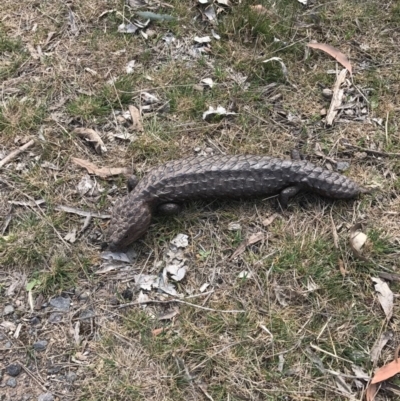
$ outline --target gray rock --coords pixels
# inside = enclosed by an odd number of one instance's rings
[[[70,300],[69,298],[65,298],[60,296],[61,297],[57,297],[50,300],[50,305],[57,309],[64,311],[68,311],[70,307]]]
[[[6,383],[6,385],[10,387],[15,388],[17,384],[17,380],[13,377],[12,377],[8,379]]]
[[[339,171],[344,171],[348,169],[350,165],[348,162],[342,162],[338,161],[336,165],[336,169]]]
[[[33,348],[37,351],[42,351],[46,349],[48,342],[45,340],[41,340],[39,341],[38,341],[33,344]]]
[[[4,308],[3,314],[6,315],[12,314],[14,311],[14,307],[11,305],[6,305]]]
[[[6,367],[6,373],[10,376],[15,377],[19,375],[22,369],[22,367],[18,364],[11,364]]]
[[[60,313],[54,312],[50,314],[48,322],[49,321],[51,323],[60,323],[63,319],[63,315]]]
[[[43,393],[39,395],[38,400],[39,401],[54,401],[54,396],[53,394],[48,392],[49,393]]]
[[[94,317],[95,316],[95,312],[93,310],[89,309],[85,309],[80,313],[79,318],[83,320],[85,319],[89,319]]]
[[[73,372],[69,372],[65,377],[67,382],[72,383],[77,379],[77,374]]]

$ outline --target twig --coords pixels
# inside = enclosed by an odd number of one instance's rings
[[[204,310],[215,312],[228,313],[242,313],[246,311],[242,310],[219,310],[202,306],[184,301],[179,299],[173,299],[169,300],[163,301],[156,300],[152,300],[137,302],[137,301],[125,304],[118,306],[118,309],[124,308],[126,307],[144,304],[154,303],[157,304],[165,304],[174,303],[172,302],[183,304]]]
[[[349,360],[338,356],[329,352],[324,350],[316,345],[315,345],[312,343],[310,343],[310,347],[316,350],[331,356],[331,357],[350,363],[352,363],[353,362]]]
[[[51,227],[62,242],[69,248],[70,246],[64,239],[51,222],[40,207],[36,202],[34,198],[33,198],[16,187],[11,183],[7,181],[5,181],[0,178],[0,181],[12,188],[27,198],[36,205],[36,209],[34,206],[29,206],[38,214],[40,214],[46,223]],[[39,212],[36,212],[37,208]]]
[[[33,140],[31,140],[19,148],[13,151],[0,161],[0,168],[7,164],[9,162],[27,149],[35,143],[35,141]]]
[[[387,157],[391,156],[395,156],[400,157],[400,153],[385,152],[374,150],[370,150],[372,149],[365,148],[355,145],[346,142],[342,144],[346,145],[344,146],[352,147],[361,151],[379,156]]]
[[[111,215],[95,213],[82,210],[66,206],[61,205],[57,205],[55,209],[59,211],[62,211],[67,213],[76,214],[85,217],[90,217],[104,219],[110,219]]]
[[[18,362],[22,368],[32,379],[38,383],[43,390],[47,392],[47,389],[41,381],[26,367],[19,361]]]

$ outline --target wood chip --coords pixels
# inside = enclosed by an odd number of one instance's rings
[[[340,88],[342,84],[345,80],[347,72],[347,69],[343,69],[337,77],[336,81],[334,86],[332,99],[326,118],[326,124],[330,127],[333,123],[333,121],[336,116],[338,112],[337,107],[341,106],[344,94],[344,90]]]
[[[13,151],[0,161],[0,168],[1,168],[27,149],[32,146],[35,142],[34,140],[31,140],[19,148]]]
[[[129,110],[132,120],[132,129],[136,131],[142,132],[143,130],[142,122],[141,121],[141,117],[139,109],[132,105],[129,105]]]

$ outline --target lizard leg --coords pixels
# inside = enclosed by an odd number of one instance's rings
[[[181,210],[182,209],[180,205],[176,203],[170,202],[168,203],[161,204],[157,207],[157,211],[162,213],[166,215],[174,215],[178,214]]]
[[[286,188],[281,191],[278,198],[280,204],[283,209],[286,209],[288,204],[289,199],[293,197],[298,193],[301,191],[302,187],[300,186],[291,186]]]
[[[137,177],[134,175],[133,175],[129,177],[127,183],[128,192],[130,192],[135,188],[139,181]]]

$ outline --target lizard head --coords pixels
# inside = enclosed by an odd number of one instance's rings
[[[111,251],[122,250],[145,234],[151,221],[151,211],[149,205],[143,201],[133,201],[127,197],[121,200],[115,205],[109,227],[109,236],[108,247]]]

